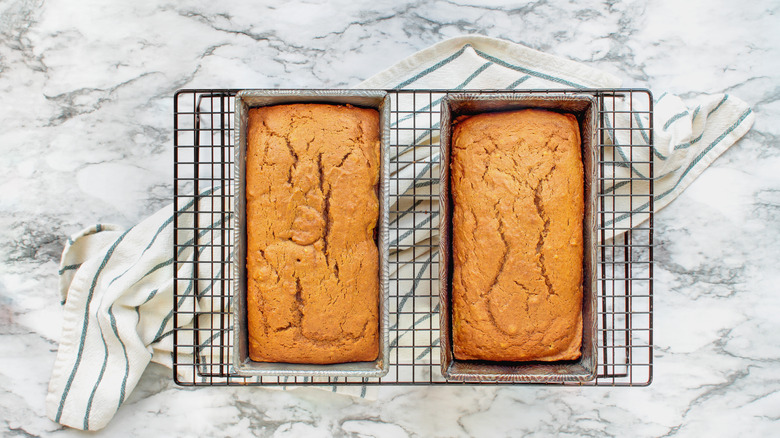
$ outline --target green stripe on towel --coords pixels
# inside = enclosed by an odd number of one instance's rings
[[[431,73],[448,64],[459,57],[467,48],[472,46],[469,44],[463,46],[460,50],[436,64],[418,73],[413,77],[402,82],[395,86],[394,88],[403,88],[410,84]]]
[[[668,129],[670,125],[684,116],[689,114],[689,110],[686,110],[673,116],[669,119],[667,121],[664,125],[663,128],[664,131]]]
[[[61,268],[58,272],[59,275],[61,275],[66,271],[78,269],[81,265],[81,263],[78,264],[68,265]]]
[[[708,117],[718,110],[727,100],[729,97],[729,95],[727,93],[722,99],[713,109],[708,112]]]
[[[125,369],[120,390],[120,396],[117,405],[118,410],[125,398],[126,384],[129,372],[129,359],[127,353],[126,347],[124,343],[119,334],[115,317],[113,313],[113,303],[109,308],[108,312],[110,319],[112,330],[114,334],[119,341],[122,348],[125,365]]]
[[[550,81],[575,88],[586,88],[585,86],[574,82],[553,76],[509,63],[479,50],[474,49],[477,54],[484,59],[489,60],[499,65],[533,76]]]
[[[108,349],[102,329],[102,327],[98,324],[103,345],[104,349],[104,357],[100,372],[99,373],[97,381],[93,387],[92,391],[88,400],[85,412],[83,423],[83,430],[89,430],[89,416],[94,398],[96,392],[101,382],[105,372],[107,364],[108,358]]]
[[[391,221],[390,221],[389,225],[393,225],[408,214],[415,210],[418,206],[424,202],[423,200],[417,200],[412,206],[405,210],[401,212],[393,212],[397,214],[399,214]]]
[[[514,89],[519,85],[527,80],[531,78],[531,76],[530,75],[526,75],[522,77],[515,81],[506,88],[510,89]]]
[[[399,242],[400,242],[407,237],[412,234],[414,230],[412,229],[405,232],[399,237],[390,243],[389,246],[397,246]],[[439,215],[438,211],[430,213],[430,216],[414,226],[415,229],[424,225],[431,221],[434,218]]]
[[[701,105],[698,105],[695,109],[691,117],[692,121],[695,121],[696,118],[701,109]]]

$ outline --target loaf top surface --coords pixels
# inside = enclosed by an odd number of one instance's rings
[[[378,111],[349,106],[318,104],[292,104],[249,109],[246,168],[247,228],[247,310],[250,358],[257,361],[319,364],[375,360],[378,354],[379,262],[374,233],[377,224],[379,205],[377,194],[380,164]]]
[[[453,264],[452,299],[453,350],[456,358],[507,361],[575,359],[579,357],[582,331],[583,190],[583,171],[578,121],[574,116],[542,110],[528,109],[501,113],[486,113],[460,119],[453,129],[450,168],[453,205]]]

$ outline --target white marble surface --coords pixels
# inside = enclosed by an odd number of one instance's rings
[[[57,291],[57,264],[65,236],[98,221],[129,226],[171,201],[172,187],[172,93],[182,87],[348,87],[416,51],[453,35],[476,33],[509,39],[547,52],[580,60],[625,78],[625,85],[681,94],[728,92],[749,102],[757,116],[753,129],[709,168],[682,196],[655,217],[655,376],[651,387],[630,389],[535,387],[397,387],[384,390],[377,401],[359,400],[310,389],[283,392],[242,388],[185,389],[174,386],[168,369],[153,365],[103,434],[110,436],[355,436],[671,436],[768,436],[780,430],[780,268],[780,31],[780,6],[776,1],[538,2],[515,8],[502,1],[340,1],[244,2],[72,1],[0,0],[0,175],[0,429],[0,436],[67,436],[83,434],[51,422],[44,415],[44,397],[57,346],[61,316]]]

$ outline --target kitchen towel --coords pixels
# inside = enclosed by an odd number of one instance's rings
[[[173,221],[176,216],[182,229],[193,226],[195,211],[211,211],[221,188],[213,187],[193,197],[183,205],[166,207],[128,230],[112,225],[95,225],[68,239],[60,266],[60,289],[63,306],[62,334],[46,401],[47,416],[60,423],[77,429],[96,430],[103,428],[130,394],[150,360],[172,366],[174,320],[180,328],[193,325],[192,313],[173,314],[173,281],[175,268],[179,279],[192,276],[192,264],[173,265]],[[475,35],[446,40],[414,55],[356,86],[360,88],[538,89],[561,88],[609,88],[621,85],[617,78],[581,64],[547,55],[510,42]],[[660,94],[655,101],[652,160],[655,172],[652,181],[644,168],[617,168],[645,184],[633,184],[632,191],[648,190],[652,183],[656,211],[670,202],[709,164],[748,130],[754,118],[746,103],[727,95],[700,96],[686,103],[671,94]],[[414,179],[438,174],[438,158],[427,146],[412,152],[414,146],[400,153],[416,153],[414,163],[399,167],[397,155],[391,164],[395,177],[407,184],[391,184],[391,199],[413,188]],[[211,300],[222,293],[219,284],[203,284],[193,291],[193,282],[181,281],[175,305],[185,309],[224,310],[230,300]],[[404,250],[392,256],[404,261],[390,277],[417,278],[434,276],[436,251],[413,254]],[[413,305],[412,294],[436,294],[428,282],[415,282],[401,290],[390,290],[393,295],[402,296],[399,312]],[[196,249],[208,243],[212,233],[202,232],[197,236],[179,235],[200,245],[186,245],[177,249],[179,259],[192,259]],[[637,139],[612,137],[615,160],[622,160],[622,145],[645,141],[642,129],[636,131]],[[632,218],[635,226],[641,221],[649,206],[641,205],[613,219],[617,225]],[[397,246],[437,237],[421,233],[405,233],[389,237]],[[414,226],[414,219],[431,215],[398,214],[390,218],[400,222],[400,230]],[[359,396],[370,396],[371,388],[338,386],[327,389]],[[221,228],[228,218],[204,213],[198,222]],[[412,330],[394,330],[398,337],[391,339],[391,348],[408,343]],[[222,273],[207,271],[221,263],[201,263],[200,277],[218,276]],[[647,127],[649,120],[639,118],[634,121],[615,119],[615,124],[631,123]],[[432,348],[415,357],[416,362],[431,361]],[[198,251],[199,260],[207,262],[212,255],[207,251]],[[202,346],[219,345],[220,336],[202,342]],[[197,377],[190,370],[179,378],[188,382]],[[414,204],[411,210],[430,211],[429,206]],[[407,321],[401,329],[410,328],[421,321]],[[438,101],[420,104],[420,109],[437,105]],[[201,328],[210,323],[210,317],[198,321]],[[401,139],[411,146],[419,138]],[[192,358],[180,357],[179,362],[193,362]],[[618,193],[628,187],[609,187]],[[399,282],[391,282],[391,288],[399,288]],[[195,341],[182,339],[180,345]]]

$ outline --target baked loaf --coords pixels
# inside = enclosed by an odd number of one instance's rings
[[[379,119],[377,110],[327,104],[291,104],[249,109],[246,162],[247,300],[249,355],[253,361],[322,364],[375,360],[378,356],[379,304],[379,263],[374,231],[377,224],[379,206],[377,194],[380,164]]]
[[[454,207],[452,241],[453,245],[452,322],[454,357],[463,360],[514,361],[551,361],[579,359],[582,335],[583,187],[583,169],[578,122],[573,115],[533,109],[499,113],[485,113],[459,120],[453,131],[451,153],[451,190]]]

